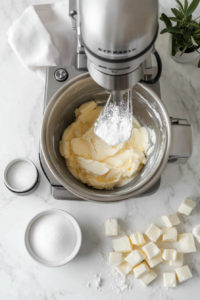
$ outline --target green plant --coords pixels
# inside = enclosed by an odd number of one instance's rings
[[[160,34],[163,34],[167,32],[172,34],[172,56],[175,56],[176,53],[180,51],[182,56],[184,52],[189,53],[195,51],[199,53],[200,43],[200,20],[198,23],[197,21],[200,17],[193,20],[192,18],[192,14],[196,9],[199,4],[200,0],[193,0],[189,6],[188,0],[184,0],[184,6],[179,0],[175,0],[177,4],[176,8],[170,8],[175,17],[168,17],[163,12],[160,18],[165,24],[166,28],[161,31]],[[172,26],[172,22],[176,22],[176,25]],[[200,59],[198,63],[198,68],[200,68]]]

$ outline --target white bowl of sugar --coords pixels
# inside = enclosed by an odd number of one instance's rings
[[[80,249],[82,240],[82,236],[80,228],[76,220],[68,213],[62,210],[56,209],[52,209],[40,213],[33,218],[28,225],[25,234],[25,245],[28,252],[33,259],[44,266],[49,267],[58,267],[66,264],[72,260],[78,253]]]

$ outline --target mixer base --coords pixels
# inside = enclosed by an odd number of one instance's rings
[[[79,75],[86,71],[78,71],[72,66],[66,67],[60,66],[55,67],[50,67],[47,69],[46,80],[45,92],[44,103],[44,112],[52,97],[66,82]],[[76,200],[83,201],[85,200],[75,195],[62,186],[57,180],[51,172],[46,163],[42,153],[41,148],[40,151],[39,156],[41,167],[50,185],[52,197],[58,200]],[[142,194],[134,198],[144,197],[152,195],[152,194],[156,193],[160,186],[161,178],[152,186],[152,187]],[[59,71],[59,69],[65,70],[67,74],[64,74],[67,79],[63,81],[56,80],[56,71]],[[157,94],[160,98],[160,87],[159,82],[150,85],[151,87]],[[148,70],[148,74],[149,78],[154,77],[157,72],[157,67],[153,67]]]

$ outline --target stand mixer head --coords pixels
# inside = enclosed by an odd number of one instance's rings
[[[101,86],[112,93],[116,94],[116,91],[124,91],[131,88],[143,78],[143,63],[150,55],[153,49],[154,43],[156,39],[158,30],[158,0],[140,0],[140,3],[136,0],[78,0],[77,5],[77,26],[78,44],[77,51],[78,55],[85,53],[87,57],[87,68],[92,78]]]

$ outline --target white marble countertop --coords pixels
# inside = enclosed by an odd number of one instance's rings
[[[164,289],[160,275],[149,287],[145,288],[137,280],[133,280],[129,288],[122,291],[116,288],[121,285],[119,277],[111,270],[107,263],[108,252],[111,248],[111,242],[104,237],[103,224],[107,218],[118,217],[122,230],[131,229],[135,231],[140,230],[144,231],[152,221],[163,227],[160,215],[176,211],[181,201],[187,196],[198,202],[196,208],[190,217],[182,217],[181,231],[191,231],[194,225],[200,223],[200,161],[199,157],[200,139],[200,70],[196,68],[196,61],[189,64],[178,64],[171,59],[168,52],[168,39],[167,35],[158,36],[156,47],[161,56],[163,64],[163,73],[160,81],[162,98],[171,116],[188,118],[193,127],[194,139],[194,148],[192,156],[185,165],[171,165],[167,167],[162,176],[161,187],[155,195],[146,198],[134,199],[115,204],[99,204],[86,202],[58,201],[51,199],[49,185],[40,167],[38,158],[39,140],[43,106],[44,84],[36,74],[24,68],[8,44],[6,33],[12,23],[24,10],[30,4],[42,3],[42,0],[2,0],[0,4],[0,39],[1,43],[0,52],[0,97],[1,101],[0,134],[1,139],[0,156],[1,178],[3,178],[3,169],[9,161],[17,157],[28,157],[37,165],[41,176],[41,184],[34,194],[26,197],[18,197],[10,193],[4,186],[1,179],[0,184],[0,300],[57,300],[102,299],[106,300],[117,299],[153,299],[178,300],[199,299],[200,289],[200,252],[185,256],[185,261],[191,268],[194,279],[179,285],[174,289]],[[83,243],[79,254],[76,259],[67,265],[53,269],[43,267],[33,261],[27,253],[24,244],[24,231],[31,218],[38,213],[49,208],[58,208],[66,210],[77,219],[81,227],[83,235]],[[161,12],[168,11],[174,1],[161,0]],[[96,287],[98,277],[102,279],[100,287]],[[168,267],[157,268],[159,274]],[[200,245],[196,246],[200,251]]]

